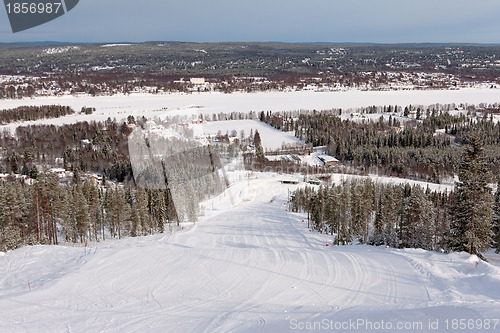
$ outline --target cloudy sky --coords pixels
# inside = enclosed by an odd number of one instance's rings
[[[80,0],[79,4],[71,11],[56,20],[35,28],[14,34],[11,30],[5,8],[0,8],[0,42],[39,41],[92,42],[188,41],[203,42],[236,41],[323,42],[372,42],[376,43],[441,42],[500,43],[500,0],[494,0],[330,0],[117,0]]]

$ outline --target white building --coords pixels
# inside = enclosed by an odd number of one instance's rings
[[[207,82],[205,82],[205,78],[190,78],[190,83],[196,85],[203,85]]]

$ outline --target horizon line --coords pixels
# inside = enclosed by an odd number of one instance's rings
[[[0,42],[0,44],[9,45],[9,44],[20,45],[30,45],[34,44],[43,45],[69,44],[92,45],[121,44],[137,44],[160,43],[212,44],[229,44],[233,43],[254,44],[279,44],[302,45],[374,45],[386,46],[409,45],[454,45],[477,46],[500,46],[500,42],[418,42],[341,42],[326,42],[322,41],[304,42],[263,41],[218,41],[214,42],[196,41],[163,40],[147,40],[138,42],[128,41],[117,41],[95,42],[87,42],[81,41],[77,42],[65,41],[52,41],[28,41],[6,42]]]

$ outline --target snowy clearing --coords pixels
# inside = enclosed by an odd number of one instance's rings
[[[94,97],[88,96],[75,97],[71,96],[53,97],[41,97],[33,99],[9,100],[0,100],[0,110],[13,108],[25,105],[60,105],[71,106],[75,111],[79,111],[83,107],[95,107],[97,111],[90,115],[74,115],[57,119],[42,120],[22,124],[54,124],[58,125],[83,121],[103,121],[110,117],[119,120],[124,119],[131,114],[137,117],[163,117],[167,115],[200,115],[218,113],[244,112],[310,110],[325,110],[333,108],[340,108],[345,109],[372,106],[391,105],[405,106],[410,104],[423,105],[457,103],[477,104],[484,103],[500,103],[500,92],[495,89],[468,88],[459,90],[413,90],[391,91],[366,91],[352,90],[340,92],[318,92],[306,91],[284,92],[242,93],[223,94],[219,93],[168,94],[157,95],[139,94]],[[0,128],[14,129],[21,124],[11,124]]]
[[[399,250],[357,245],[339,247],[331,246],[332,236],[309,232],[305,215],[286,212],[286,201],[289,189],[294,189],[297,185],[281,185],[277,175],[254,174],[251,179],[240,174],[237,182],[218,198],[206,203],[208,213],[200,222],[187,226],[183,232],[91,244],[89,248],[46,246],[25,247],[0,256],[0,331],[7,332],[276,332],[298,331],[373,332],[373,327],[390,324],[393,329],[378,329],[383,332],[454,332],[453,320],[462,319],[475,325],[472,331],[498,332],[500,307],[500,268],[483,262],[476,265],[477,258],[462,253],[449,255],[419,250]],[[327,329],[319,329],[316,323],[335,325]],[[355,330],[350,326],[335,327],[354,321],[357,325]],[[405,325],[413,325],[411,331]]]
[[[234,120],[230,121],[225,121],[207,122],[200,126],[203,134],[213,135],[217,135],[219,129],[223,135],[227,133],[230,135],[232,130],[236,130],[238,139],[239,138],[243,130],[245,138],[257,130],[261,136],[263,148],[274,150],[282,148],[282,144],[295,145],[301,145],[301,141],[292,134],[291,133],[287,133],[277,130],[271,126],[257,120]]]

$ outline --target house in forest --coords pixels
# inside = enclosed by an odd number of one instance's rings
[[[204,85],[206,83],[205,78],[190,78],[190,83],[196,85]]]
[[[284,179],[280,181],[282,182],[280,183],[285,184],[291,184],[295,185],[299,183],[299,181],[295,179]]]
[[[53,168],[49,170],[51,172],[57,174],[57,176],[61,179],[65,179],[69,178],[73,176],[73,173],[63,168]]]
[[[327,155],[319,155],[318,157],[325,167],[338,165],[337,164],[339,163],[339,160],[334,157]]]

